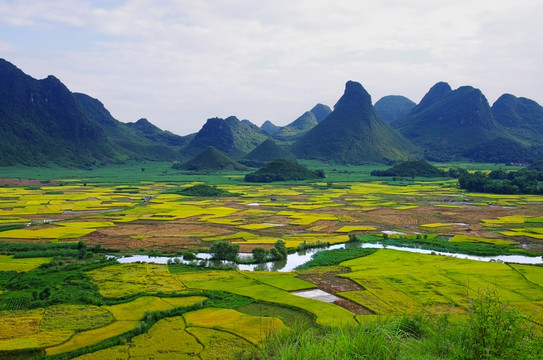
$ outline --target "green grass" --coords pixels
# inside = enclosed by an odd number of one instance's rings
[[[350,248],[346,248],[344,249],[328,250],[317,253],[312,256],[312,259],[304,264],[297,267],[296,270],[301,270],[308,269],[312,267],[321,266],[332,266],[339,265],[341,262],[373,254],[378,249]]]
[[[283,321],[284,324],[290,327],[299,326],[314,326],[315,324],[314,317],[307,313],[298,309],[259,301],[260,302],[255,302],[235,308],[238,311],[249,315],[267,317],[276,317]]]
[[[429,237],[425,239],[412,236],[385,237],[372,235],[365,235],[357,237],[361,243],[378,243],[389,246],[394,246],[416,248],[420,248],[429,250],[480,256],[515,255],[537,256],[540,254],[533,252],[524,250],[514,246],[517,243],[512,243],[508,245],[497,243],[469,242],[453,242],[437,238],[433,238]]]
[[[286,291],[256,281],[236,273],[230,273],[230,276],[226,275],[220,278],[214,279],[210,276],[198,278],[194,278],[191,274],[181,275],[183,283],[188,287],[193,289],[226,291],[226,292],[251,298],[257,301],[263,301],[302,309],[312,314],[316,317],[316,322],[321,325],[348,324],[355,325],[354,314],[344,309],[333,304],[322,302],[293,295]]]
[[[449,360],[514,359],[539,360],[543,349],[543,343],[539,330],[516,310],[502,303],[495,293],[486,293],[474,299],[471,303],[468,316],[464,319],[455,321],[446,315],[434,318],[423,315],[393,317],[355,327],[295,327],[288,331],[284,331],[265,341],[261,350],[244,359],[279,360],[331,359],[338,360],[363,359],[384,360],[416,359]]]

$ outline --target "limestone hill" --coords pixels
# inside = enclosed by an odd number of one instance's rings
[[[194,171],[199,172],[212,172],[230,169],[242,171],[248,169],[247,167],[233,160],[215,148],[211,146],[205,149],[193,158],[185,163],[177,163],[172,166],[173,169]]]
[[[267,139],[255,149],[241,159],[240,158],[240,162],[248,166],[258,167],[263,165],[273,160],[280,159],[295,160],[295,156],[291,152],[284,148],[278,145],[271,139]]]
[[[291,151],[300,158],[327,160],[335,161],[341,163],[360,164],[370,162],[387,162],[391,160],[406,160],[416,152],[417,148],[409,141],[383,121],[372,104],[370,96],[358,82],[349,81],[346,85],[345,92],[335,106],[333,112],[301,138],[292,145]]]

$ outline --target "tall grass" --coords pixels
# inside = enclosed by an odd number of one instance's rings
[[[482,292],[479,297],[471,302],[468,315],[464,320],[452,321],[447,314],[436,319],[422,314],[411,316],[401,316],[378,322],[369,323],[356,327],[295,327],[271,337],[263,345],[262,349],[239,359],[264,360],[316,360],[320,359],[335,360],[367,359],[380,360],[420,359],[469,360],[496,359],[541,359],[543,348],[543,340],[540,329],[522,316],[517,310],[502,303],[494,292]]]

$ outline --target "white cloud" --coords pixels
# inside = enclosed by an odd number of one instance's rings
[[[0,35],[0,49],[10,61],[32,75],[55,74],[71,89],[99,98],[116,117],[123,121],[134,121],[144,116],[160,127],[179,133],[197,131],[208,117],[236,115],[259,124],[268,119],[279,124],[286,124],[320,101],[332,106],[341,95],[346,80],[361,81],[375,100],[387,94],[403,94],[417,102],[436,81],[449,81],[453,87],[469,84],[478,87],[491,99],[504,92],[515,92],[539,101],[543,100],[540,68],[543,36],[537,14],[543,13],[543,7],[530,0],[505,1],[461,0],[452,3],[418,0],[407,2],[398,0],[372,1],[291,0],[259,1],[242,0],[166,1],[133,0],[112,2],[61,0],[48,1],[30,0],[22,2],[0,0],[0,24],[12,31],[46,31],[62,29],[88,43],[80,49],[70,49],[59,52],[34,52],[29,42],[13,43]]]

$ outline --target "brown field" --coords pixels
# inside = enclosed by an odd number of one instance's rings
[[[361,233],[379,233],[384,230],[400,231],[408,234],[419,233],[438,233],[442,235],[453,236],[457,234],[466,234],[468,227],[470,236],[494,238],[501,236],[492,229],[483,225],[481,220],[513,215],[541,216],[541,207],[529,204],[515,207],[495,206],[477,206],[465,204],[458,208],[437,207],[438,201],[418,202],[419,207],[405,210],[400,210],[386,206],[366,211],[355,211],[340,207],[311,211],[316,214],[330,212],[345,221],[318,221],[309,225],[289,225],[287,217],[274,215],[268,218],[266,222],[284,225],[258,230],[247,230],[259,236],[280,238],[286,234],[309,232],[331,234],[346,224],[360,224],[376,227],[377,231],[367,231]],[[117,223],[115,227],[101,228],[95,232],[82,238],[91,245],[100,244],[104,247],[133,251],[143,248],[171,252],[189,249],[196,250],[210,245],[201,239],[233,234],[240,230],[231,225],[210,223],[189,218],[170,221],[157,221],[139,220],[128,223]],[[420,227],[421,225],[434,223],[455,224],[436,228]],[[240,251],[249,252],[256,245],[250,244],[241,244]],[[524,243],[540,243],[536,240],[521,237],[514,240]],[[270,248],[272,245],[262,243],[261,247]]]

